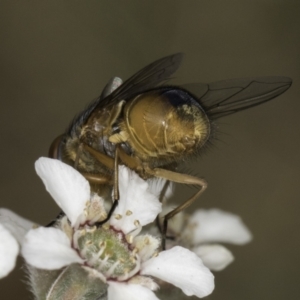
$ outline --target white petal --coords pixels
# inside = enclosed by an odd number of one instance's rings
[[[138,284],[151,290],[151,291],[155,291],[159,289],[159,286],[151,277],[147,276],[136,275],[132,277],[127,281],[127,283],[132,284]]]
[[[153,194],[158,198],[161,196],[161,193],[163,189],[165,186],[167,180],[162,178],[152,178],[154,179],[150,179],[147,181],[149,185],[149,191]],[[165,192],[164,195],[164,200],[166,200],[170,198],[173,194],[174,187],[174,183],[173,183],[169,181]],[[165,203],[165,201],[161,201],[164,203]]]
[[[204,245],[194,248],[193,250],[202,260],[205,266],[207,266],[210,270],[215,271],[220,271],[222,270],[231,263],[234,259],[234,258],[231,252],[226,248],[224,246],[215,244],[216,245]]]
[[[25,234],[36,225],[32,222],[16,214],[12,211],[1,207],[0,212],[0,224],[2,224],[6,229],[10,231],[10,232],[14,237],[20,244],[23,242]]]
[[[30,230],[25,237],[24,243],[22,249],[22,254],[23,256],[29,264],[37,268],[51,270],[58,269],[62,267],[66,266],[72,263],[83,263],[83,260],[80,258],[75,250],[71,248],[71,243],[68,237],[60,230],[56,228],[45,228],[41,227],[36,229]]]
[[[217,209],[211,209],[209,210],[198,210],[192,215],[190,219],[190,223],[193,227],[195,231],[193,236],[194,240],[193,239],[194,244],[200,243],[211,242],[224,242],[236,244],[245,244],[251,240],[252,236],[248,228],[245,226],[240,217],[234,214]]]
[[[168,250],[161,252],[158,256],[151,259],[143,264],[141,274],[146,275],[151,275],[170,283],[180,288],[188,296],[194,295],[201,298],[210,294],[214,288],[214,276],[203,264],[200,258],[194,253],[180,246],[176,246]]]
[[[66,214],[71,222],[72,227],[76,224],[77,218],[83,213],[86,203],[90,198],[90,188],[89,183],[77,170],[58,160],[42,157],[37,160],[35,164],[36,172],[45,184],[46,189],[51,195],[58,205]]]
[[[182,228],[184,228],[186,224],[187,215],[183,212],[181,211],[173,217],[168,221],[168,232],[169,232],[171,236],[175,236],[179,235],[179,237],[182,233]],[[160,217],[163,221],[163,217],[168,213],[175,209],[178,205],[174,204],[172,205],[163,205],[162,214],[161,212]]]
[[[142,179],[134,172],[124,166],[119,166],[119,191],[120,197],[118,205],[115,210],[114,214],[109,223],[118,230],[122,230],[126,234],[136,229],[135,221],[138,220],[141,226],[143,226],[155,220],[156,216],[161,212],[161,204],[156,196],[155,196],[149,192],[147,182]],[[118,215],[122,217],[120,219],[113,217]]]
[[[0,224],[0,278],[2,278],[8,275],[13,269],[15,267],[16,261],[17,256],[19,251],[19,247],[18,243],[11,233],[4,226]]]
[[[109,283],[108,292],[108,300],[159,300],[151,290],[142,286],[143,285],[115,282],[107,282]]]

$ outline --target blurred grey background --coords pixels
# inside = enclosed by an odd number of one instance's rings
[[[90,101],[98,96],[109,78],[115,75],[127,78],[139,69],[156,59],[180,51],[186,53],[184,63],[176,76],[176,83],[209,82],[223,79],[270,75],[281,75],[293,77],[294,81],[292,88],[279,98],[264,105],[220,120],[220,141],[216,141],[214,149],[199,159],[197,167],[192,163],[192,172],[207,179],[209,183],[209,188],[194,207],[217,207],[239,214],[254,234],[253,242],[243,247],[230,247],[237,260],[225,270],[216,274],[216,290],[208,299],[299,299],[300,290],[299,277],[300,258],[299,228],[300,130],[300,5],[299,1],[58,1],[2,1],[0,5],[0,109],[1,164],[0,199],[1,206],[9,208],[24,216],[41,224],[46,224],[59,210],[46,192],[41,182],[34,172],[33,163],[38,157],[47,155],[48,148],[53,139],[63,132],[75,114],[81,111]],[[25,277],[20,263],[16,270],[8,277],[0,281],[0,299],[32,299],[24,283]],[[177,187],[178,198],[183,197],[182,187]]]

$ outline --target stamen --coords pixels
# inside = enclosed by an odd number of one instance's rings
[[[105,276],[107,277],[111,277],[111,276],[116,268],[120,263],[120,261],[116,261],[107,271],[106,273],[105,271]]]
[[[120,220],[122,217],[122,215],[121,214],[117,214],[114,216],[116,220]]]
[[[106,246],[106,241],[100,241],[98,245],[100,249],[101,248],[104,248],[105,250]]]
[[[85,242],[85,246],[89,246],[94,242],[92,240],[88,240]]]
[[[137,228],[131,232],[129,233],[131,234],[133,238],[137,236],[141,231],[142,230],[142,226],[141,226],[139,221],[137,219],[136,221],[135,219],[134,224]]]
[[[110,257],[109,255],[106,255],[103,260],[100,260],[99,269],[102,269],[107,262]]]
[[[157,257],[159,254],[159,252],[155,251],[152,256],[153,257]]]
[[[107,282],[105,276],[101,273],[94,269],[86,266],[82,266],[82,268],[86,270],[89,274],[100,279],[101,281],[105,283]]]
[[[105,224],[101,225],[104,230],[108,230],[110,228],[110,224],[108,223],[103,223]]]
[[[79,239],[81,235],[81,231],[77,230],[76,230],[73,235],[73,244],[74,248],[78,249],[78,239]]]
[[[134,256],[130,257],[130,260],[129,258],[130,262],[135,263],[136,261],[136,256],[132,257]]]
[[[130,244],[134,243],[133,242],[134,237],[130,234],[127,234],[125,237],[126,241]]]
[[[131,253],[131,256],[136,256],[136,255],[138,252],[139,251],[138,248],[134,248]]]
[[[134,275],[139,271],[141,266],[139,257],[137,255],[136,259],[137,257],[136,261],[136,265],[134,269],[133,268],[130,272],[123,274],[125,275],[120,276],[117,278],[119,281],[123,281],[126,280]]]
[[[89,228],[89,233],[94,233],[97,229],[97,227],[95,226]]]

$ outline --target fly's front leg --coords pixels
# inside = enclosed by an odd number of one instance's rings
[[[99,174],[84,173],[80,173],[91,183],[98,184],[113,184],[113,183],[112,179],[107,176]]]
[[[119,199],[118,179],[118,174],[119,174],[118,170],[119,160],[118,162],[119,155],[119,151],[118,144],[115,149],[115,154],[114,159],[100,152],[99,152],[88,146],[85,146],[86,148],[97,160],[111,169],[112,169],[113,166],[114,173],[113,182],[113,195],[114,201],[118,201]]]
[[[114,164],[115,166],[114,159],[94,149],[86,144],[83,144],[83,148],[89,152],[95,158],[101,163],[108,168],[112,170],[114,170]]]
[[[118,182],[118,169],[119,161],[118,163],[119,154],[119,150],[118,145],[116,145],[115,156],[116,157],[112,158],[100,152],[85,144],[83,146],[85,150],[86,150],[91,154],[101,163],[107,167],[112,170],[114,170],[113,185],[113,191],[114,199],[113,204],[106,218],[102,221],[97,223],[97,225],[99,225],[103,224],[109,220],[118,204],[119,197]],[[87,176],[85,177],[95,183],[107,183],[107,182],[111,183],[110,179],[104,177],[99,174],[95,175],[96,174],[83,174]]]
[[[117,146],[115,150],[114,167],[113,189],[113,197],[114,195],[113,203],[110,209],[106,218],[102,221],[96,224],[100,225],[105,223],[110,219],[116,208],[118,204],[119,198],[119,193],[118,176],[119,172],[118,171],[118,151],[119,153],[118,146]]]
[[[164,178],[171,181],[179,183],[187,184],[192,185],[196,185],[200,186],[200,190],[191,197],[178,206],[170,212],[164,216],[163,228],[162,233],[162,245],[163,251],[165,248],[165,242],[167,230],[168,222],[169,218],[170,219],[180,212],[188,207],[204,192],[207,187],[207,183],[206,180],[185,174],[178,173],[171,171],[163,169],[156,168],[154,169],[146,169],[146,172],[156,177]]]

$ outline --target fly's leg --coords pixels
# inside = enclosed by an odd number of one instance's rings
[[[168,180],[166,180],[163,187],[159,197],[159,201],[162,203],[166,195],[167,190],[170,184],[170,181]]]
[[[114,200],[118,200],[119,198],[118,185],[118,168],[119,150],[118,146],[116,146],[115,155],[114,159],[96,150],[89,146],[84,144],[83,146],[85,150],[86,150],[96,158],[97,160],[108,168],[112,170],[114,170],[114,180],[113,184],[114,196]],[[98,175],[91,175],[93,176],[99,177],[98,176]],[[89,176],[91,176],[89,174],[85,174]]]
[[[118,204],[119,197],[118,184],[118,169],[119,161],[118,163],[119,153],[119,149],[116,145],[115,156],[114,158],[112,158],[100,152],[99,152],[87,145],[84,145],[84,148],[91,154],[100,162],[110,169],[114,170],[113,186],[114,196],[114,200],[106,218],[105,219],[101,221],[96,223],[96,225],[101,225],[105,223],[109,220]],[[83,175],[87,175],[86,179],[92,179],[93,182],[98,183],[107,183],[102,181],[106,179],[104,177],[100,175],[89,174],[85,174]]]
[[[95,174],[83,173],[82,175],[91,182],[97,184],[116,184],[115,181],[110,178],[104,176],[99,174]],[[105,219],[99,222],[96,222],[95,225],[99,226],[107,222],[111,217],[114,211],[118,204],[118,198],[117,200],[115,194],[114,196],[114,200],[112,205]],[[118,189],[118,185],[116,188]]]
[[[113,190],[114,200],[112,205],[105,219],[101,221],[96,223],[97,226],[101,225],[105,223],[110,219],[118,204],[119,198],[118,179],[118,147],[116,147],[114,162],[114,175],[113,186]]]
[[[170,219],[183,210],[190,206],[204,191],[207,187],[207,182],[203,179],[192,176],[171,171],[163,169],[156,168],[154,169],[147,169],[146,172],[156,177],[164,178],[171,181],[191,185],[195,185],[200,186],[200,190],[191,197],[178,206],[170,212],[164,216],[163,226],[162,233],[162,249],[165,250],[166,232],[167,234],[168,220]]]
[[[99,152],[91,147],[85,144],[83,144],[83,148],[91,154],[95,158],[101,163],[108,168],[112,170],[114,170],[114,159],[100,152]]]
[[[159,201],[162,203],[166,194],[168,187],[170,183],[170,181],[168,180],[166,180],[163,187],[159,197]],[[158,229],[161,234],[162,234],[162,230],[161,223],[158,215],[156,219],[156,224]]]
[[[109,177],[104,175],[98,174],[84,173],[80,173],[90,182],[96,184],[112,184],[112,179]]]

